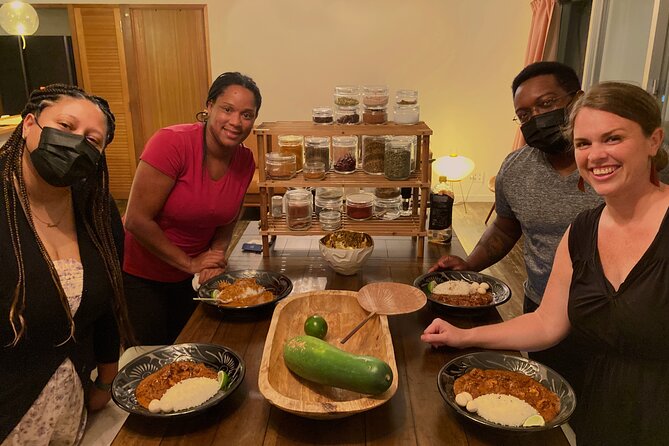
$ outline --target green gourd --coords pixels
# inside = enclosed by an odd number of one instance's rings
[[[322,340],[312,336],[302,335],[290,339],[284,344],[283,357],[288,369],[299,376],[307,380],[322,384],[366,394],[376,395],[384,392],[391,386],[393,379],[393,371],[387,363],[375,357],[352,354],[339,349]]]

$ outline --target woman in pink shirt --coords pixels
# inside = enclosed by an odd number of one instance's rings
[[[242,144],[251,131],[261,105],[261,93],[252,79],[237,72],[228,72],[220,75],[210,87],[202,122],[170,126],[157,131],[146,144],[133,181],[125,218],[125,236],[124,275],[130,319],[140,344],[171,344],[179,334],[195,307],[191,282],[193,275],[199,273],[201,283],[223,272],[226,267],[225,254],[247,190],[255,169],[252,152]]]

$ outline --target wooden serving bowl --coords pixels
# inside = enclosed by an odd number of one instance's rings
[[[398,374],[387,317],[382,315],[376,316],[362,327],[352,338],[342,345],[339,341],[369,314],[357,302],[357,292],[349,291],[325,290],[298,294],[285,298],[276,306],[265,343],[258,379],[259,388],[264,397],[272,404],[281,409],[300,416],[316,419],[330,419],[341,418],[372,409],[384,403],[394,395],[398,386]],[[328,322],[328,333],[324,340],[347,352],[374,356],[388,363],[393,371],[393,381],[389,389],[379,395],[372,396],[311,382],[298,377],[288,370],[283,359],[283,348],[286,341],[295,336],[304,334],[303,325],[305,320],[313,314],[319,314]]]

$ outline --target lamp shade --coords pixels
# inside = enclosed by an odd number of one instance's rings
[[[475,164],[470,158],[454,154],[438,158],[434,163],[434,169],[439,176],[446,176],[449,181],[459,181],[467,177],[474,170]]]
[[[39,19],[36,10],[30,4],[19,1],[12,1],[4,4],[0,7],[0,25],[9,35],[33,35],[39,26]]]

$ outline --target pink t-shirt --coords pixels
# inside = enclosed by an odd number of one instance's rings
[[[160,130],[153,135],[147,143],[140,159],[176,181],[156,221],[170,241],[193,258],[208,249],[217,228],[232,222],[236,218],[255,170],[255,163],[251,151],[241,144],[236,148],[226,174],[218,180],[211,179],[203,163],[203,139],[204,125],[199,123],[170,126]],[[191,275],[169,265],[142,247],[132,235],[126,231],[125,240],[124,271],[139,277],[162,282],[176,282],[188,279]]]

